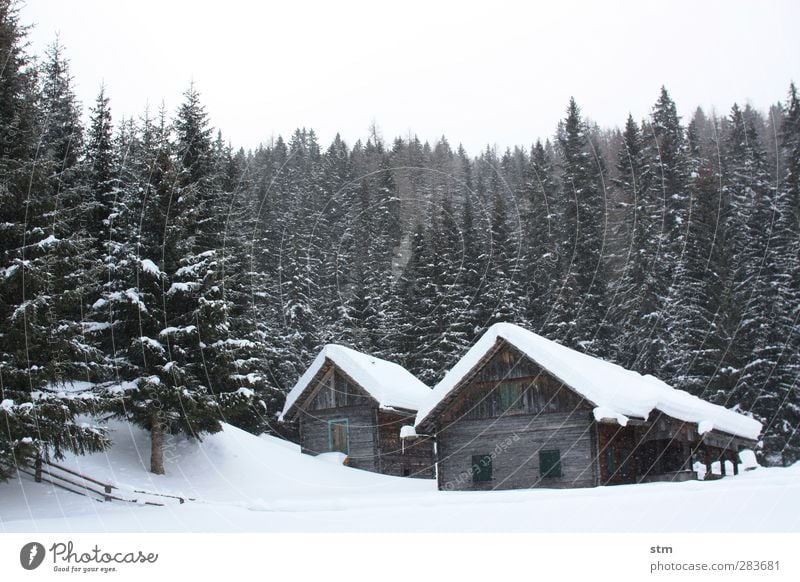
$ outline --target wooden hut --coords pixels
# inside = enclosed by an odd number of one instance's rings
[[[444,377],[418,412],[414,433],[435,436],[437,444],[438,487],[445,490],[505,489],[539,487],[580,487],[654,481],[681,481],[696,478],[695,463],[702,463],[710,476],[719,464],[723,476],[730,460],[734,475],[738,468],[738,450],[754,447],[762,426],[755,420],[673,388],[651,376],[644,376],[563,346],[512,324],[495,324]]]
[[[339,345],[326,345],[288,395],[284,408],[279,420],[297,429],[302,452],[313,455],[337,451],[346,455],[345,463],[352,467],[390,475],[433,478],[434,474],[433,463],[433,440],[426,438],[403,441],[399,438],[401,426],[412,423],[420,403],[430,395],[431,390],[401,366]]]

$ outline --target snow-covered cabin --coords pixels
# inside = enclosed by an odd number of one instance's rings
[[[331,452],[345,453],[348,466],[391,475],[433,478],[433,441],[429,438],[419,438],[412,441],[400,439],[401,426],[412,424],[420,405],[431,393],[431,389],[399,365],[338,345],[331,344],[324,347],[287,396],[280,420],[297,428],[302,452],[314,455]]]
[[[712,464],[724,474],[727,461],[732,461],[735,474],[740,450],[754,448],[762,427],[756,420],[671,387],[652,376],[645,376],[561,345],[515,325],[504,323],[493,325],[435,387],[417,413],[415,433],[435,435],[437,443],[438,488],[448,490],[547,487],[576,487],[652,481],[681,481],[695,478],[694,462],[702,462],[710,476]]]

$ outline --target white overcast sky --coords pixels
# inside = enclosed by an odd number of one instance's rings
[[[726,113],[733,102],[749,103],[762,110],[785,97],[790,81],[800,81],[800,1],[788,1],[592,2],[414,2],[283,2],[135,0],[28,0],[22,11],[22,22],[37,24],[30,34],[31,52],[41,54],[58,33],[66,48],[81,101],[89,106],[104,82],[115,118],[140,114],[148,103],[155,109],[163,101],[172,112],[193,79],[213,122],[235,146],[253,147],[277,134],[289,135],[297,126],[314,127],[325,147],[338,130],[349,143],[366,136],[373,119],[387,140],[411,132],[432,141],[444,133],[453,145],[461,142],[473,155],[490,142],[501,148],[551,136],[572,94],[586,115],[604,126],[622,125],[629,111],[639,120],[648,114],[663,83],[670,91],[684,117],[698,105]]]

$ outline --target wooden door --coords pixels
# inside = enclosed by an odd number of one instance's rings
[[[349,455],[349,424],[347,419],[338,419],[328,421],[329,433],[329,439],[330,451],[335,452],[341,452]]]
[[[603,485],[635,483],[637,472],[635,453],[635,437],[633,429],[614,425],[598,424],[600,480]]]

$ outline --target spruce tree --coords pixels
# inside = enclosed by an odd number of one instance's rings
[[[774,331],[773,340],[769,345],[778,353],[776,365],[771,374],[769,389],[762,391],[753,407],[754,412],[766,421],[763,438],[765,447],[764,458],[770,464],[789,464],[800,458],[800,400],[797,383],[800,376],[800,337],[798,322],[800,318],[800,266],[797,259],[800,242],[800,98],[793,83],[789,90],[780,138],[780,153],[784,168],[777,187],[775,230],[769,244],[775,249],[780,272],[773,283],[777,294],[770,324]]]
[[[438,285],[439,259],[434,249],[434,239],[440,231],[435,221],[427,228],[419,223],[413,233],[411,255],[399,283],[402,296],[402,312],[404,316],[399,332],[400,363],[419,378],[424,383],[433,385],[440,375],[440,358],[433,349],[438,339],[436,319],[439,303]]]
[[[474,198],[469,181],[461,211],[461,231],[463,243],[462,282],[462,288],[466,303],[463,318],[467,341],[470,343],[481,334],[484,328],[485,317],[482,298],[489,264],[482,250],[480,232],[480,222],[476,216],[473,202]]]
[[[112,387],[117,413],[151,432],[151,473],[164,474],[163,442],[165,434],[182,433],[199,438],[203,433],[219,431],[220,410],[207,381],[201,348],[201,335],[211,323],[201,319],[199,313],[204,303],[200,292],[204,291],[213,255],[197,249],[207,232],[214,220],[208,219],[209,203],[205,171],[210,169],[209,131],[195,91],[190,87],[176,123],[176,144],[171,144],[170,131],[163,108],[157,126],[147,131],[142,140],[151,148],[148,171],[143,185],[144,199],[141,204],[138,238],[133,266],[127,273],[135,278],[121,286],[125,290],[113,290],[105,301],[115,301],[120,313],[133,309],[138,320],[138,333],[127,346],[133,379],[121,385]]]
[[[622,236],[627,240],[620,257],[621,269],[609,287],[614,300],[609,317],[618,333],[613,341],[615,361],[621,365],[647,373],[653,373],[653,352],[658,350],[648,333],[649,324],[659,307],[654,270],[656,257],[659,247],[659,231],[661,216],[659,206],[652,183],[653,176],[645,148],[645,138],[633,118],[628,116],[617,157],[617,177],[615,184],[622,194],[623,203],[627,212],[623,213],[624,221],[618,228],[625,230]]]
[[[13,475],[15,467],[29,465],[51,454],[58,458],[67,450],[79,453],[104,449],[108,442],[102,429],[90,422],[76,423],[76,414],[93,411],[94,395],[76,380],[87,380],[93,348],[84,341],[80,312],[84,293],[85,237],[74,229],[74,217],[81,211],[72,184],[77,157],[70,144],[79,145],[80,126],[68,72],[60,68],[65,62],[58,51],[51,51],[41,91],[36,85],[36,76],[24,48],[25,29],[19,24],[17,6],[12,2],[0,1],[0,57],[4,64],[0,78],[0,230],[0,323],[0,452],[0,481]],[[48,117],[64,120],[65,126],[56,129],[48,124]]]
[[[689,152],[693,161],[688,191],[691,199],[691,209],[682,258],[674,272],[675,283],[672,287],[668,300],[669,308],[663,319],[671,335],[661,376],[672,386],[706,398],[718,397],[714,384],[719,381],[719,373],[725,341],[719,319],[724,299],[723,257],[724,223],[718,219],[723,202],[717,171],[709,160],[702,155],[695,130],[690,123],[688,135]]]
[[[794,380],[785,376],[779,366],[786,344],[785,330],[790,321],[782,311],[786,279],[783,251],[785,247],[782,194],[771,179],[766,168],[766,154],[755,130],[752,119],[747,119],[737,108],[732,113],[732,129],[727,141],[728,178],[729,186],[733,191],[732,200],[750,201],[751,209],[746,216],[744,243],[738,267],[733,278],[732,304],[735,308],[735,331],[726,361],[736,378],[735,386],[726,396],[725,404],[752,415],[768,427],[767,449],[758,452],[767,464],[781,464],[784,460],[782,449],[785,443],[769,427],[780,413],[780,404],[776,396],[783,382]],[[780,421],[771,426],[782,426]]]
[[[605,348],[605,331],[606,289],[603,250],[605,222],[605,211],[603,199],[604,167],[591,140],[577,104],[571,98],[559,137],[562,171],[561,182],[564,201],[564,225],[561,244],[562,279],[552,316],[548,322],[547,333],[553,338],[591,353],[598,353]]]
[[[667,346],[673,342],[673,334],[678,331],[671,328],[665,319],[672,309],[669,296],[678,292],[685,282],[679,279],[678,271],[685,249],[687,233],[689,205],[688,182],[689,176],[685,137],[676,106],[666,89],[662,87],[659,97],[653,109],[647,140],[647,153],[653,173],[653,186],[657,192],[658,206],[661,217],[660,225],[654,229],[659,237],[654,264],[660,265],[654,278],[652,292],[658,302],[657,310],[648,316],[647,332],[649,339],[647,349],[641,353],[647,357],[649,366],[656,375],[664,376],[670,373],[663,369],[666,361],[675,356]],[[637,370],[643,370],[644,366],[637,364]]]
[[[527,283],[527,291],[525,319],[529,322],[531,329],[540,330],[545,324],[552,308],[553,296],[559,276],[558,247],[560,222],[557,218],[559,206],[557,195],[557,187],[551,155],[540,140],[532,147],[525,178],[525,196],[527,203],[524,215],[524,261],[525,269],[521,272],[525,279],[518,284]]]
[[[440,230],[440,237],[434,241],[441,271],[437,320],[439,330],[438,339],[436,343],[437,365],[440,374],[450,368],[472,343],[474,324],[471,320],[469,306],[471,298],[469,288],[472,268],[468,266],[467,250],[459,218],[455,212],[451,194],[446,194],[442,202],[437,223]]]

